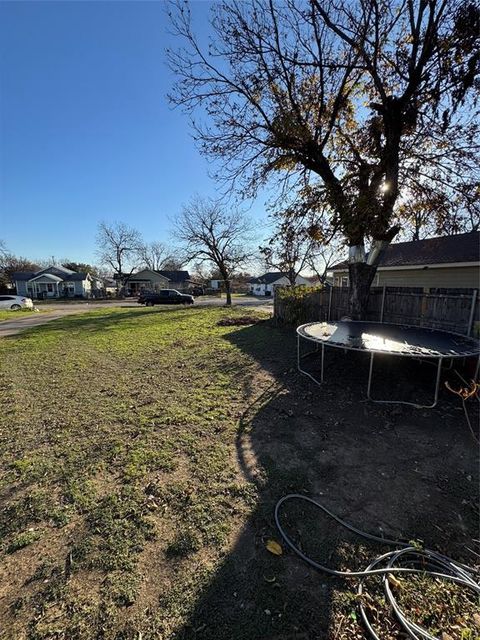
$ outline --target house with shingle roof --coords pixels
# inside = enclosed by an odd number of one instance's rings
[[[408,242],[400,242],[389,245],[379,263],[373,286],[416,287],[427,289],[434,288],[480,288],[480,231],[466,233]],[[334,286],[349,286],[348,262],[344,261],[335,265],[330,269],[333,274]]]
[[[15,283],[17,294],[29,297],[33,299],[60,298],[70,297],[68,298],[87,298],[92,297],[102,284],[88,272],[76,272],[60,265],[52,265],[48,267],[34,272],[30,271],[20,272],[16,272],[12,275],[12,279]]]
[[[148,291],[152,291],[164,289],[173,289],[183,292],[188,291],[196,286],[196,283],[191,280],[188,270],[154,270],[146,268],[131,275],[128,279],[126,287],[130,295],[136,295],[144,290]]]
[[[250,279],[248,283],[250,288],[249,294],[261,296],[273,296],[274,288],[278,286],[285,286],[289,285],[289,281],[283,272],[269,272],[258,277]],[[297,274],[296,281],[296,285],[306,285],[310,284],[308,279]]]

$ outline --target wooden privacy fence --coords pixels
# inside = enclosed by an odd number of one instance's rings
[[[438,289],[426,291],[418,288],[372,287],[370,294],[366,319],[370,320],[422,326],[446,330],[467,335],[476,334],[480,318],[478,289]],[[347,287],[328,287],[321,289],[307,289],[300,287],[281,289],[275,289],[274,306],[274,317],[280,324],[298,325],[306,322],[336,320],[348,315],[349,291]]]

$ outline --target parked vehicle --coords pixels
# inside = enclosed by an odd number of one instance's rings
[[[157,292],[144,292],[139,295],[138,299],[138,303],[143,304],[146,306],[153,306],[157,304],[193,304],[194,300],[193,296],[181,293],[176,290],[170,289],[165,289]]]
[[[0,295],[0,309],[19,310],[23,308],[33,308],[33,302],[31,298],[21,296],[13,295]]]

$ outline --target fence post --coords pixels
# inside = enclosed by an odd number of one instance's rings
[[[475,310],[478,291],[479,290],[475,289],[472,294],[472,298],[470,314],[468,324],[467,331],[467,335],[470,336],[473,328],[473,325]]]
[[[428,295],[426,286],[425,288],[424,286],[421,301],[420,317],[419,319],[420,321],[419,326],[423,327],[424,325],[424,321],[427,305],[427,301]]]
[[[329,295],[328,308],[327,321],[330,321],[331,313],[331,306],[332,300],[333,286],[330,286],[329,289]]]
[[[383,286],[382,294],[381,307],[380,318],[380,322],[383,322],[384,314],[384,310],[386,291],[386,286]]]

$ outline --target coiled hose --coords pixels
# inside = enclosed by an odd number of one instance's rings
[[[275,508],[275,522],[279,532],[287,546],[307,564],[327,574],[340,577],[360,577],[357,593],[360,597],[363,592],[363,582],[366,577],[377,575],[383,576],[383,586],[387,602],[390,604],[401,626],[410,638],[417,640],[439,640],[422,627],[409,620],[398,604],[389,584],[388,575],[393,573],[416,574],[427,574],[432,577],[452,581],[480,594],[480,587],[477,570],[434,551],[415,547],[403,542],[377,536],[362,531],[341,519],[320,503],[306,496],[298,494],[289,494],[278,501]],[[342,526],[361,537],[384,545],[395,546],[396,549],[379,556],[363,571],[339,571],[320,564],[302,552],[287,534],[280,523],[280,511],[283,504],[293,500],[306,502],[318,508]],[[359,598],[359,609],[362,620],[371,637],[375,640],[381,640],[368,620],[362,598]]]

